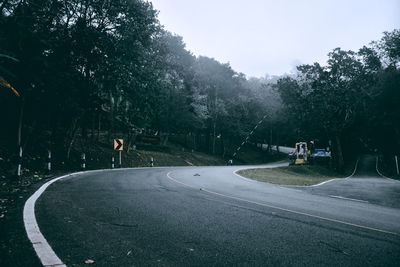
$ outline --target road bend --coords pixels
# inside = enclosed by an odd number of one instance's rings
[[[36,216],[41,232],[57,255],[67,266],[86,266],[85,261],[90,259],[98,266],[316,266],[397,266],[400,261],[400,209],[390,201],[378,203],[333,197],[329,194],[253,181],[235,175],[233,171],[245,167],[228,166],[224,167],[193,167],[126,169],[80,174],[55,182],[43,194],[36,203]],[[275,167],[280,165],[271,164],[262,167]],[[375,187],[378,192],[383,187]],[[354,183],[355,191],[359,190]]]

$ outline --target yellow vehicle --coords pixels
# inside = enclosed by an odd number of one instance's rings
[[[297,165],[304,164],[308,163],[308,158],[310,154],[310,152],[307,147],[307,143],[305,142],[298,142],[300,143],[296,143],[296,147],[295,154],[296,155],[295,160],[295,164]]]

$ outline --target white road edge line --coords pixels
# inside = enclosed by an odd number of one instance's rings
[[[287,185],[282,185],[280,186],[299,187],[313,187],[320,186],[327,183],[337,180],[349,179],[350,178],[354,175],[357,169],[358,165],[359,159],[357,159],[354,170],[350,176],[343,178],[335,178],[313,185],[308,185],[310,186],[304,185],[305,186]],[[246,168],[243,168],[233,171],[233,174],[242,179],[247,181],[251,181],[253,182],[256,181],[242,176],[237,173],[238,171],[246,169]],[[269,167],[272,168],[280,167],[282,166],[277,166],[275,167]],[[261,167],[259,168],[263,168],[265,167]],[[248,169],[252,169],[250,168],[248,168]],[[285,166],[284,164],[283,166]]]
[[[396,181],[397,180],[388,177],[384,175],[379,171],[378,164],[378,155],[376,158],[376,170],[378,174],[382,177],[386,179],[388,179]]]
[[[368,201],[356,199],[344,197],[343,196],[329,195],[329,197],[341,199],[354,201],[366,203],[370,203]]]
[[[178,180],[171,176],[171,171],[167,173],[167,178],[173,182],[178,183],[187,187],[197,190],[199,189],[210,194],[217,195],[222,197],[236,200],[253,204],[266,207],[291,213],[304,216],[318,219],[345,225],[351,226],[362,229],[378,232],[389,234],[397,236],[400,236],[400,233],[393,232],[376,228],[360,225],[344,221],[324,217],[303,212],[288,209],[276,206],[249,200],[238,197],[227,195],[209,190],[204,188],[199,188],[189,185]]]
[[[71,176],[72,174],[62,176],[51,180],[42,185],[26,202],[24,206],[23,214],[23,218],[26,231],[27,235],[33,246],[43,266],[66,266],[58,257],[50,246],[45,238],[42,234],[37,223],[35,215],[35,205],[36,201],[47,188],[49,186],[53,183],[61,179]]]
[[[242,176],[237,173],[239,171],[244,169],[238,169],[234,171],[233,170],[233,174],[237,176],[239,178],[246,181],[250,182],[254,182],[256,181]]]
[[[378,168],[378,157],[376,157],[376,170],[379,175],[384,178],[389,178],[380,173],[379,169]]]
[[[171,167],[139,167],[137,168],[125,168],[107,169],[93,170],[77,172],[54,178],[44,184],[32,195],[29,198],[25,203],[23,211],[23,219],[26,232],[28,237],[32,244],[35,251],[43,266],[66,267],[66,266],[59,258],[53,250],[41,232],[36,220],[35,213],[35,205],[37,200],[48,187],[55,182],[65,178],[81,174],[93,172],[114,171],[132,169],[150,169],[167,168]]]
[[[251,182],[258,182],[258,181],[248,178],[244,177],[237,173],[238,172],[242,170],[251,169],[255,169],[266,168],[270,169],[280,167],[289,166],[289,163],[285,162],[277,162],[275,163],[271,163],[275,165],[268,165],[256,167],[252,166],[247,167],[243,167],[239,169],[233,171],[232,173],[238,177],[246,181]]]
[[[357,168],[358,168],[359,158],[358,158],[355,164],[355,167],[351,175],[347,177],[343,178],[336,178],[325,181],[314,185],[310,185],[310,187],[315,187],[323,185],[332,181],[339,180],[349,179],[349,178],[353,177],[356,172]]]

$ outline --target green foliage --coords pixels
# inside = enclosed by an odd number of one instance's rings
[[[379,148],[383,153],[398,151],[400,137],[399,124],[400,120],[399,113],[400,64],[399,66],[400,30],[395,30],[390,33],[384,33],[384,37],[378,42],[373,42],[369,48],[365,46],[357,52],[341,50],[337,48],[330,52],[327,66],[321,66],[317,63],[299,66],[297,77],[293,78],[287,77],[280,79],[277,84],[277,88],[284,103],[289,120],[294,127],[294,135],[303,139],[325,138],[333,141],[333,154],[338,168],[342,169],[344,164],[342,152],[344,144],[350,147],[356,144],[372,149]]]
[[[271,110],[265,107],[271,104],[272,87],[264,87],[265,81],[257,80],[250,84],[243,74],[237,73],[228,65],[206,57],[195,57],[186,49],[182,38],[162,29],[151,3],[141,0],[110,0],[87,1],[79,0],[65,1],[35,0],[29,1],[13,0],[0,3],[0,52],[18,58],[19,62],[8,62],[1,57],[0,72],[21,92],[25,111],[20,121],[23,125],[23,133],[46,132],[55,145],[63,145],[67,151],[74,141],[74,137],[79,130],[85,137],[91,129],[91,133],[107,130],[111,139],[115,132],[124,132],[129,136],[144,130],[167,133],[192,133],[210,136],[214,143],[211,151],[215,151],[215,139],[218,134],[227,142],[241,142],[258,120]],[[17,106],[10,93],[5,91],[1,93],[1,113],[11,115],[1,117],[1,125],[10,125],[9,131],[15,134],[18,117]],[[8,133],[3,132],[5,137],[10,138]],[[204,150],[211,150],[210,145]]]
[[[46,133],[48,142],[69,149],[78,130],[86,137],[107,129],[110,140],[118,132],[123,132],[130,137],[141,131],[156,132],[166,135],[176,133],[187,134],[191,136],[202,135],[206,141],[203,150],[226,153],[225,146],[240,144],[264,115],[269,115],[252,136],[251,142],[281,142],[292,146],[296,139],[320,138],[334,140],[334,155],[340,161],[341,143],[349,144],[359,137],[363,140],[372,139],[383,150],[389,151],[389,145],[379,140],[400,140],[399,107],[399,49],[400,31],[386,32],[381,40],[364,47],[357,52],[335,49],[330,53],[327,67],[317,64],[299,66],[297,77],[285,77],[279,80],[275,77],[246,79],[244,74],[235,72],[229,65],[204,56],[196,57],[187,49],[181,37],[164,31],[157,18],[157,12],[148,1],[140,0],[107,0],[89,1],[33,0],[28,1],[14,0],[0,2],[0,54],[7,57],[0,57],[0,76],[15,87],[22,96],[19,102],[10,90],[1,90],[0,104],[1,124],[9,126],[1,134],[13,144],[18,125],[22,125],[25,144],[29,139],[28,134]],[[216,144],[221,144],[222,149],[217,149]]]

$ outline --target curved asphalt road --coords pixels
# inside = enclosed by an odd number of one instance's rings
[[[357,170],[353,176],[346,179],[337,179],[316,187],[303,187],[299,189],[315,194],[339,198],[349,198],[355,201],[367,202],[373,204],[400,209],[400,182],[396,180],[385,178],[379,175],[377,171],[376,157],[372,155],[362,155],[357,166]]]
[[[328,194],[252,181],[232,174],[240,167],[197,167],[130,169],[81,174],[53,183],[36,202],[36,216],[42,233],[62,261],[69,266],[88,266],[84,261],[91,258],[96,266],[397,266],[400,262],[400,210],[395,207],[332,197]],[[334,181],[322,186],[327,188],[338,182]],[[269,167],[277,166],[271,163]]]

